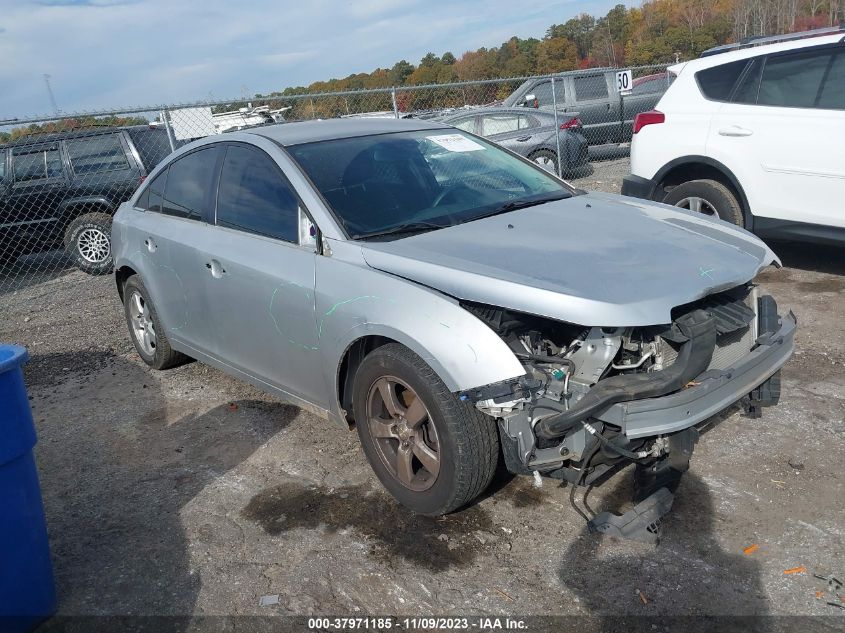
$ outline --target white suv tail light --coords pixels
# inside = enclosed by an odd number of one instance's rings
[[[637,134],[642,128],[648,125],[661,124],[665,122],[665,114],[657,110],[645,111],[647,112],[638,113],[635,117],[633,125],[633,134]]]

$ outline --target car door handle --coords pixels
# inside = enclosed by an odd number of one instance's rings
[[[144,240],[144,244],[149,252],[153,253],[156,251],[157,247],[154,241],[151,237],[149,237]]]
[[[527,135],[529,136],[525,136],[517,138],[516,137],[516,141],[520,142],[524,142],[529,140],[531,137],[531,135]]]
[[[206,268],[210,270],[212,277],[219,279],[223,276],[226,272],[225,268],[221,265],[219,261],[213,259],[205,264]]]
[[[745,137],[753,135],[753,131],[742,127],[737,125],[733,125],[728,127],[719,129],[718,134],[722,136],[733,137]]]

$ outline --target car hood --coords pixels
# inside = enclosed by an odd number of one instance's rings
[[[388,242],[363,242],[363,257],[370,267],[431,287],[459,299],[488,304],[583,325],[613,327],[670,324],[672,308],[749,281],[764,267],[780,261],[762,241],[744,230],[727,223],[673,207],[615,195],[591,193]]]

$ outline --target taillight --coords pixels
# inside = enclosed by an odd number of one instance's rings
[[[576,128],[580,128],[582,125],[581,119],[574,117],[560,125],[560,129],[562,130]]]
[[[652,110],[636,114],[634,119],[633,128],[633,134],[637,134],[644,126],[655,124],[660,124],[665,122],[665,114],[656,110]]]

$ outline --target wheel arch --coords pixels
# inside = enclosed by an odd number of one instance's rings
[[[356,339],[346,347],[337,368],[335,379],[335,393],[339,407],[345,421],[351,428],[355,423],[352,406],[352,397],[354,381],[358,369],[366,356],[379,347],[392,343],[403,344],[389,337],[380,335],[365,335]]]
[[[718,181],[731,189],[739,201],[742,211],[746,229],[753,230],[753,217],[747,197],[743,188],[731,170],[721,162],[707,156],[691,155],[674,159],[662,167],[652,179],[655,185],[650,197],[657,201],[662,201],[666,192],[664,187],[673,186],[693,180],[709,179]]]
[[[546,144],[540,144],[533,149],[526,156],[529,160],[533,160],[532,156],[533,157],[542,152],[547,152],[552,154],[556,157],[557,155],[556,148]]]
[[[472,341],[476,347],[464,341],[464,346],[444,335],[433,338],[427,337],[424,330],[417,336],[410,334],[407,330],[385,324],[366,323],[353,328],[341,338],[346,343],[337,345],[337,349],[343,350],[336,362],[329,365],[329,371],[333,371],[334,412],[339,420],[351,425],[354,421],[351,403],[354,379],[358,368],[366,355],[379,347],[391,343],[399,344],[416,354],[432,369],[450,391],[455,392],[522,375],[525,370],[510,350],[493,331],[479,321],[478,325],[480,336]],[[476,320],[468,314],[464,313],[468,319]],[[479,365],[478,360],[486,361]]]
[[[102,213],[112,216],[117,208],[105,196],[88,196],[86,197],[71,198],[62,202],[61,214],[66,227],[73,220],[89,213]]]
[[[125,282],[133,275],[138,273],[128,265],[125,265],[115,269],[114,274],[118,293],[122,303],[124,300],[124,290]]]

